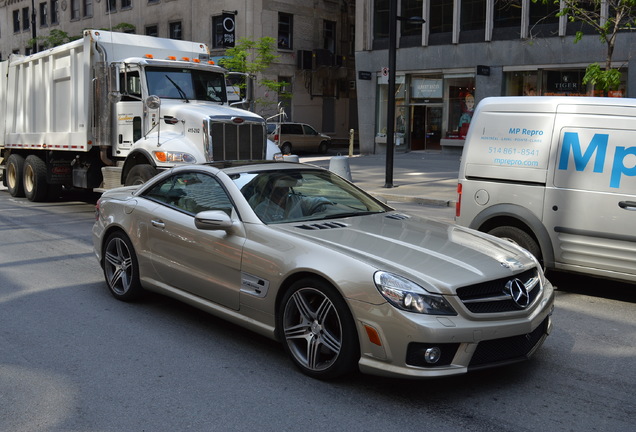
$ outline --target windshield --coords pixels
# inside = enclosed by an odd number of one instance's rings
[[[227,101],[225,86],[225,79],[223,73],[193,69],[161,67],[148,67],[145,72],[148,85],[149,94],[158,96],[161,98],[189,100],[200,100],[217,102],[222,103]]]
[[[266,223],[283,223],[301,221],[312,221],[357,216],[373,213],[383,213],[390,209],[361,190],[343,180],[331,172],[324,170],[285,170],[283,171],[249,172],[232,175],[233,180],[259,218]]]

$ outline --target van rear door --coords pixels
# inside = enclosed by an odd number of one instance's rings
[[[547,183],[544,211],[544,223],[551,237],[554,248],[556,267],[568,270],[583,271],[600,276],[613,277],[636,281],[636,130],[625,129],[636,124],[636,109],[625,107],[593,107],[594,113],[581,113],[579,109],[560,107],[556,118],[555,137],[558,133],[558,145],[551,163],[549,175],[553,180],[553,184]]]

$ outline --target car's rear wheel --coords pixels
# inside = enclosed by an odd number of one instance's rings
[[[356,366],[360,356],[358,338],[353,318],[349,309],[344,300],[332,286],[323,281],[311,279],[303,279],[294,283],[283,297],[278,318],[278,324],[286,351],[298,367],[307,375],[320,379],[331,379],[352,371]]]
[[[501,226],[492,229],[488,233],[495,236],[509,241],[522,247],[527,250],[540,262],[542,262],[542,255],[540,247],[531,235],[519,228],[512,226]]]
[[[292,150],[292,148],[291,143],[283,143],[280,148],[282,153],[285,155],[287,155],[291,154]]]
[[[142,289],[139,277],[139,270],[137,258],[132,244],[126,235],[122,232],[115,232],[108,237],[104,245],[103,256],[103,269],[105,278],[110,291],[115,298],[125,301],[129,301],[137,299],[142,293]]]
[[[16,197],[24,197],[23,177],[25,160],[23,156],[16,154],[11,154],[7,160],[5,171],[7,188],[11,196]]]

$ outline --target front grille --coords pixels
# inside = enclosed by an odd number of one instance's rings
[[[533,349],[542,339],[546,332],[550,317],[547,317],[535,330],[530,333],[506,338],[483,341],[479,343],[475,352],[470,362],[469,368],[476,368],[503,363],[513,363],[511,362],[526,360]]]
[[[467,309],[473,313],[499,313],[513,311],[517,311],[520,309],[510,296],[506,296],[506,284],[513,279],[520,279],[528,291],[529,299],[528,306],[532,305],[542,291],[537,268],[533,268],[520,274],[508,277],[459,288],[457,290],[457,295]]]
[[[260,123],[254,123],[246,122],[239,124],[228,122],[214,122],[212,119],[210,129],[210,135],[211,155],[208,150],[208,158],[215,161],[226,160],[264,160],[266,156],[266,146],[264,136],[264,125]]]

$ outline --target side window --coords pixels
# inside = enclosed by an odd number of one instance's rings
[[[312,127],[308,125],[303,125],[303,127],[305,135],[314,135],[312,136],[318,135],[317,131]]]
[[[302,125],[298,124],[289,124],[288,126],[288,130],[284,133],[289,134],[291,134],[302,135],[303,133]]]
[[[191,214],[195,214],[202,211],[213,210],[220,210],[225,212],[231,216],[232,204],[225,190],[216,179],[206,174],[189,172],[176,175],[168,178],[148,191],[145,195],[147,198],[173,206]]]

